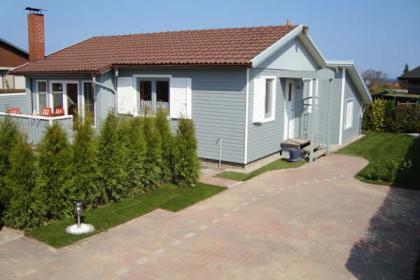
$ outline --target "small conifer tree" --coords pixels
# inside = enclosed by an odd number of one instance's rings
[[[145,191],[143,183],[145,173],[144,172],[144,168],[146,152],[146,144],[144,139],[142,123],[140,118],[133,118],[128,121],[127,126],[126,132],[127,146],[127,175],[129,184],[129,194],[136,194]]]
[[[97,154],[97,146],[95,132],[92,126],[92,121],[88,113],[86,118],[77,118],[74,125],[75,131],[73,145],[73,168],[72,189],[74,190],[77,201],[82,201],[87,208],[95,206],[100,196],[98,188],[98,170],[96,154]]]
[[[126,155],[125,146],[121,143],[120,130],[119,132],[120,121],[113,111],[108,113],[108,115],[103,124],[99,138],[98,151],[97,155],[99,175],[99,185],[101,196],[101,202],[106,203],[110,200],[116,201],[122,198],[127,193],[126,186],[127,174],[125,168],[126,168],[125,155]]]
[[[76,199],[71,181],[72,177],[71,162],[72,164],[72,150],[67,138],[66,133],[58,123],[54,122],[47,130],[39,146],[39,174],[37,182],[37,186],[40,196],[42,196],[47,208],[46,219],[53,219],[67,217],[72,217],[74,208],[73,205]]]
[[[6,175],[10,168],[10,164],[9,160],[10,154],[14,146],[17,142],[20,133],[17,126],[10,118],[6,117],[5,119],[0,121],[0,224],[2,219],[4,211],[7,207],[8,204],[11,197],[10,192],[5,181]]]
[[[178,124],[177,134],[175,138],[175,145],[174,168],[174,180],[176,184],[181,187],[195,187],[199,176],[199,161],[197,153],[197,144],[196,142],[194,125],[192,120],[181,118],[183,119],[179,119]]]
[[[146,190],[152,189],[156,189],[160,184],[162,182],[161,173],[161,142],[160,136],[156,128],[154,120],[150,117],[146,115],[143,119],[143,132],[146,145],[146,152],[145,156],[144,169],[143,184]]]
[[[157,130],[160,135],[161,143],[161,151],[162,159],[160,169],[161,167],[161,174],[163,182],[171,182],[173,175],[172,169],[173,171],[173,146],[174,138],[170,129],[169,123],[167,117],[168,115],[166,110],[159,109],[156,114],[155,118],[156,126]]]
[[[40,225],[45,214],[45,203],[42,196],[40,196],[36,187],[36,178],[37,174],[36,159],[32,148],[23,137],[19,137],[18,141],[12,150],[10,156],[10,169],[6,177],[6,181],[11,191],[11,199],[4,218],[5,224],[12,227],[20,229],[29,229],[37,227]]]

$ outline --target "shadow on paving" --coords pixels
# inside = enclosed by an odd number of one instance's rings
[[[395,187],[391,188],[386,197],[382,205],[371,219],[369,226],[363,237],[359,241],[354,244],[349,257],[346,263],[346,268],[356,277],[360,280],[381,279],[420,279],[420,276],[413,276],[420,247],[420,193],[419,186],[413,186],[412,184],[408,186],[412,190]],[[412,168],[419,169],[420,165],[419,162],[420,158],[418,153],[420,144],[420,138],[417,138],[415,142],[409,150],[406,156],[414,163]],[[408,179],[412,182],[419,176],[420,170],[415,170],[411,170],[410,175],[415,176]],[[408,178],[397,178],[397,181],[402,182],[407,181]]]

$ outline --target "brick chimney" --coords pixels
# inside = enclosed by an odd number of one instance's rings
[[[45,58],[45,39],[44,24],[44,20],[43,9],[27,7],[26,9],[29,13],[28,14],[28,35],[29,61],[34,62]]]

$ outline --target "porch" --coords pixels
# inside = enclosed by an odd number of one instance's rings
[[[52,117],[44,116],[33,115],[10,113],[0,112],[0,121],[4,120],[5,118],[9,118],[15,122],[21,130],[27,137],[28,143],[35,145],[39,144],[48,127],[52,125],[53,123],[58,122],[62,127],[65,131],[69,139],[72,140],[73,136],[73,115],[57,116],[50,116]]]

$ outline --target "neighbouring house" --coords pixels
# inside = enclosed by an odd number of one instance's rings
[[[168,109],[171,126],[175,128],[177,118],[184,117],[195,120],[199,158],[245,165],[278,152],[292,141],[299,143],[311,141],[325,147],[335,144],[345,144],[360,135],[363,105],[371,102],[369,93],[354,63],[350,61],[327,61],[309,35],[308,27],[301,25],[293,25],[289,23],[282,26],[271,26],[199,30],[93,37],[29,63],[13,71],[16,75],[26,75],[27,114],[34,112],[40,117],[31,116],[46,122],[50,120],[69,121],[76,110],[82,115],[91,114],[95,121],[95,127],[99,129],[108,112],[114,109],[118,114],[141,115],[147,110],[156,111],[158,107]],[[34,16],[43,21],[43,13],[31,11],[28,17]],[[61,117],[51,116],[56,110]],[[41,28],[34,28],[35,32],[41,32]]]
[[[0,103],[0,111],[4,111],[8,109],[7,99],[14,103],[16,102],[16,96],[24,94],[26,90],[25,81],[25,77],[21,75],[14,75],[9,72],[12,70],[28,62],[29,56],[27,52],[4,39],[0,38],[0,94],[2,97],[2,103]]]
[[[408,94],[412,95],[415,99],[416,98],[418,103],[420,103],[420,65],[412,70],[406,73],[397,78],[401,81],[405,81],[405,82],[407,86]]]

